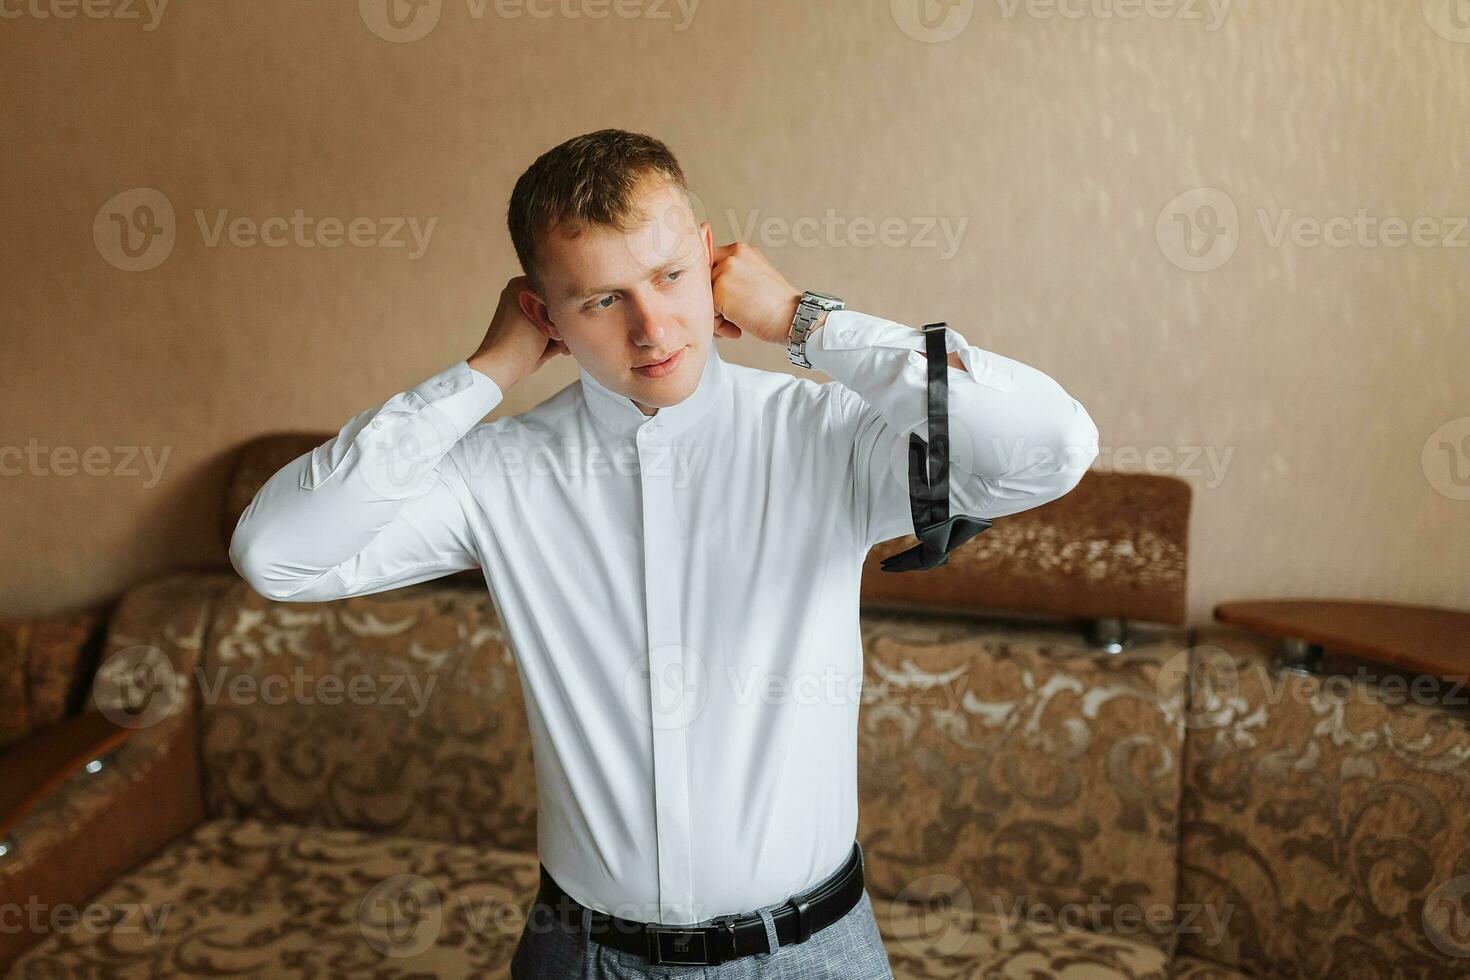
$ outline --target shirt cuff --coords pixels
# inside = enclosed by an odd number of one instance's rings
[[[451,420],[459,434],[463,434],[479,422],[503,400],[504,394],[500,387],[488,376],[470,367],[467,359],[454,363],[410,389],[427,403]]]

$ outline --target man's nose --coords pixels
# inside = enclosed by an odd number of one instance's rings
[[[632,339],[640,346],[662,349],[666,342],[676,335],[676,323],[671,311],[660,297],[648,297],[629,300],[634,314],[631,329]]]

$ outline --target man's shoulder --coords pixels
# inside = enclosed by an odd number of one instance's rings
[[[551,434],[566,423],[578,404],[580,379],[574,380],[536,404],[515,413],[504,414],[474,425],[465,436],[466,440],[489,438],[501,439],[524,436],[539,439]]]
[[[725,367],[731,383],[736,389],[765,397],[778,396],[802,399],[816,399],[824,397],[825,384],[817,381],[813,378],[782,371],[771,370],[727,361]]]
[[[782,371],[777,371],[726,362],[731,383],[738,393],[738,400],[789,411],[809,411],[826,412],[831,399],[841,396],[842,386],[831,380],[820,381],[811,376]]]

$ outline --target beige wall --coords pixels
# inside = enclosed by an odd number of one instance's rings
[[[1101,429],[1100,469],[1158,468],[1195,485],[1190,619],[1233,596],[1340,596],[1470,606],[1470,232],[1452,219],[1470,213],[1470,31],[1443,17],[1450,0],[1150,1],[1138,19],[1105,16],[1114,0],[1062,0],[1071,18],[1033,0],[959,2],[933,31],[913,17],[911,1],[793,2],[625,0],[626,18],[499,16],[496,9],[599,12],[598,0],[446,1],[427,35],[412,41],[353,0],[171,3],[156,21],[142,2],[88,0],[103,17],[39,17],[78,9],[66,0],[0,0],[3,91],[4,412],[0,424],[4,581],[0,612],[20,615],[91,603],[165,570],[226,562],[216,514],[226,451],[248,437],[280,427],[328,430],[474,350],[504,280],[518,271],[503,221],[512,182],[539,152],[576,133],[612,125],[656,134],[677,151],[722,243],[745,233],[798,285],[843,294],[854,307],[914,324],[945,318],[977,345],[1041,367],[1084,403]],[[426,249],[372,247],[210,244],[199,220],[289,218],[299,208],[310,218],[434,221]],[[1348,230],[1345,247],[1272,242],[1278,221],[1358,216],[1434,219],[1436,243],[1389,247],[1376,229]],[[111,224],[152,192],[172,205],[176,240],[159,265],[138,271]],[[577,376],[566,359],[513,392],[500,412],[523,411]],[[726,359],[791,371],[780,348],[720,340]],[[1197,260],[1185,252],[1175,215],[1224,230]],[[832,223],[792,243],[782,229],[832,213]],[[847,225],[859,217],[887,223],[887,240],[871,241]],[[91,447],[91,474],[68,473]]]

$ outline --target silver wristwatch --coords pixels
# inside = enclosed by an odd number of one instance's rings
[[[806,342],[814,323],[823,313],[844,309],[845,304],[840,298],[814,291],[805,291],[801,296],[788,338],[788,357],[794,364],[806,368],[813,366],[806,356]]]

